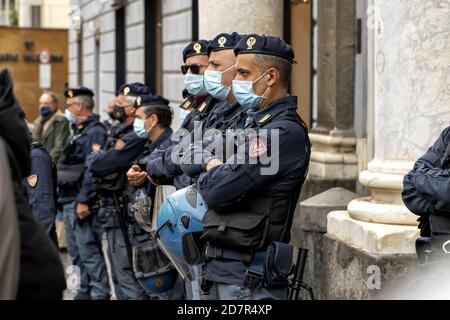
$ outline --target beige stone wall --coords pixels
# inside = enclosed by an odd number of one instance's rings
[[[206,39],[214,38],[218,34],[224,32],[230,33],[234,31],[241,33],[254,33],[279,36],[283,36],[283,0],[199,0],[199,37]]]

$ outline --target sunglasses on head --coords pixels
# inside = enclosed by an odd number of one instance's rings
[[[197,76],[200,72],[200,69],[205,66],[198,64],[186,65],[186,64],[181,66],[181,70],[184,76],[185,75],[186,75],[190,69],[192,74],[197,74]]]

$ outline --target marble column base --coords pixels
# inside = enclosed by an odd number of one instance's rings
[[[310,138],[312,145],[312,150],[309,174],[311,179],[321,179],[332,180],[337,179],[342,180],[357,179],[359,174],[358,165],[358,158],[356,152],[356,139],[352,138],[335,136],[321,134],[311,133]]]
[[[372,223],[353,219],[347,211],[335,211],[328,214],[327,233],[341,241],[376,255],[391,255],[398,254],[415,255],[415,241],[419,235],[419,231],[416,226],[399,225],[395,225],[376,223]]]

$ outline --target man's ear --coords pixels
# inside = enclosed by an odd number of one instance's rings
[[[273,87],[279,80],[279,74],[278,70],[274,68],[270,68],[267,73],[269,76],[269,78],[268,83],[269,87]]]

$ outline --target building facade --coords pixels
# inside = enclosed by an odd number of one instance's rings
[[[70,8],[70,0],[2,0],[0,3],[0,25],[9,26],[44,28],[50,28],[67,29],[69,26],[68,19]]]
[[[449,123],[450,26],[448,22],[449,6],[441,5],[446,1],[423,0],[407,1],[395,0],[155,0],[103,1],[71,0],[71,28],[69,38],[69,85],[74,86],[83,84],[97,91],[98,111],[104,115],[108,100],[114,96],[118,87],[125,82],[140,81],[149,85],[152,91],[167,97],[175,108],[180,102],[184,79],[180,71],[182,49],[189,41],[212,37],[221,32],[259,33],[281,36],[294,47],[299,64],[295,65],[291,85],[291,93],[300,97],[299,112],[310,126],[313,145],[310,173],[301,198],[306,201],[298,205],[293,228],[293,244],[310,249],[307,280],[320,291],[318,296],[324,298],[375,298],[403,273],[409,270],[414,259],[414,241],[418,234],[416,218],[403,205],[400,195],[403,177]],[[371,268],[381,272],[381,285],[367,286]],[[174,127],[179,125],[178,117]]]

